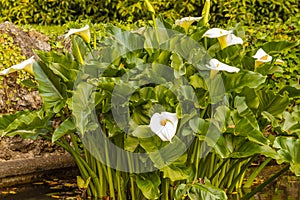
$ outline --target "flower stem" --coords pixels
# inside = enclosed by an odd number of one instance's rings
[[[169,189],[170,179],[168,178],[164,178],[162,181],[162,198],[160,199],[165,200],[169,200]]]

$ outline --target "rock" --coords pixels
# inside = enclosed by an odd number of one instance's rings
[[[34,30],[29,30],[31,31],[26,32],[22,29],[14,25],[13,23],[9,22],[5,22],[1,24],[0,25],[0,29],[1,33],[6,33],[13,38],[15,44],[21,47],[22,51],[22,54],[28,58],[34,55],[36,59],[38,58],[36,54],[35,55],[34,50],[39,50],[50,51],[51,47],[48,43],[49,38],[46,36]]]

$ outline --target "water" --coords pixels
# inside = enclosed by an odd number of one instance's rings
[[[292,176],[294,175],[287,175],[280,177],[271,183],[253,197],[252,196],[251,200],[300,200],[300,177]],[[228,195],[229,199],[230,200],[240,200],[243,195],[244,194],[249,192],[252,190],[248,189],[250,190],[244,190],[237,194]]]
[[[0,199],[7,200],[44,200],[65,199],[76,200],[80,195],[80,191],[78,191],[74,180],[63,180],[54,179],[50,180],[44,180],[35,184],[28,184],[13,188],[0,189]],[[266,187],[261,192],[256,194],[251,200],[300,200],[300,178],[291,175],[287,175],[279,178]],[[242,195],[241,193],[246,193],[250,191],[244,191],[237,194],[228,195],[229,200],[240,200]],[[1,194],[3,193],[7,193],[11,192],[16,194]]]
[[[75,200],[79,197],[81,193],[78,189],[74,179],[61,180],[59,179],[53,179],[49,180],[44,180],[30,184],[21,185],[17,187],[4,188],[0,189],[0,199],[9,200],[47,200],[62,199]]]
[[[45,195],[46,194],[51,192],[51,190],[46,185],[42,186],[41,185],[37,186],[33,185],[26,185],[16,188],[10,188],[5,192],[9,192],[11,194],[0,194],[0,199],[11,200],[53,200],[53,198]],[[16,192],[15,193],[15,194],[12,193]]]

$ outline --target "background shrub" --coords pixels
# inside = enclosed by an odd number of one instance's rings
[[[121,1],[113,0],[75,0],[71,1],[67,0],[22,0],[18,1],[12,0],[0,0],[1,4],[0,11],[0,21],[11,21],[17,24],[40,24],[44,25],[55,24],[60,25],[70,21],[85,19],[89,18],[93,22],[124,21],[133,22],[141,19],[150,18],[149,14],[142,1],[136,0],[125,0]],[[212,3],[211,12],[212,21],[218,23],[239,22],[243,22],[244,24],[259,23],[263,24],[273,22],[285,21],[291,16],[299,12],[299,0],[293,0],[211,0]],[[200,16],[205,0],[152,0],[151,2],[158,14],[175,19],[186,16]]]

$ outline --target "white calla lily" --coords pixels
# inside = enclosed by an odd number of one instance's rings
[[[77,29],[70,29],[66,35],[65,34],[65,39],[69,37],[70,35],[75,34],[79,35],[80,36],[88,43],[90,43],[90,38],[91,38],[90,34],[89,25],[85,25],[83,28]]]
[[[243,44],[243,42],[242,38],[238,37],[233,34],[228,34],[225,39],[226,39],[226,44],[227,46],[239,44]]]
[[[232,33],[232,31],[228,31],[220,28],[213,28],[208,30],[204,33],[203,37],[214,38],[218,38],[224,36],[225,36]]]
[[[243,44],[243,42],[242,38],[238,37],[233,34],[232,35],[232,31],[228,31],[223,29],[217,28],[213,28],[211,29],[210,29],[204,33],[203,37],[213,38],[217,38],[221,47],[221,49],[223,49],[229,46],[239,44]]]
[[[14,73],[12,72],[23,70],[31,74],[32,75],[34,75],[32,67],[33,63],[35,62],[34,57],[33,55],[32,57],[16,65],[14,65],[8,68],[1,71],[0,74],[1,75],[6,75],[10,73]]]
[[[175,134],[177,129],[178,119],[176,113],[162,112],[161,114],[159,113],[155,113],[151,118],[150,123],[150,127],[153,132],[164,141],[169,141],[170,143]]]
[[[175,23],[175,25],[180,26],[184,28],[186,32],[187,33],[190,26],[193,22],[199,21],[202,17],[186,17],[182,18],[180,20],[176,20]]]
[[[257,59],[255,61],[255,67],[259,66],[265,63],[272,61],[272,56],[271,56],[265,52],[262,48],[260,48],[253,57],[253,58]],[[276,59],[275,62],[277,64],[282,64],[285,62],[279,59]]]
[[[260,48],[253,57],[254,59],[255,57],[258,61],[265,62],[270,62],[272,60],[272,56],[268,55],[262,48]]]
[[[233,67],[223,63],[216,59],[211,59],[207,65],[205,66],[213,70],[220,71],[235,72],[239,72],[240,70],[239,68]]]

